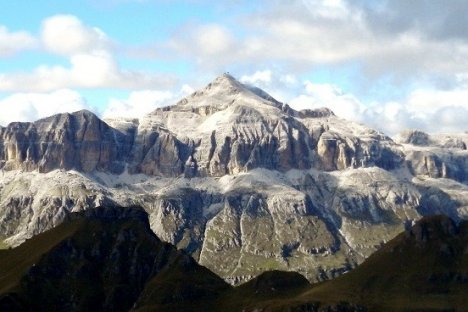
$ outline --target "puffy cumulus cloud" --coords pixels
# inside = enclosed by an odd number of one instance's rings
[[[416,119],[424,121],[424,130],[432,132],[468,131],[467,119],[468,113],[468,88],[457,88],[459,89],[447,90],[419,89],[411,92],[406,101],[404,108],[408,114]]]
[[[166,88],[173,86],[176,80],[173,76],[135,70],[127,70],[120,67],[112,51],[112,43],[108,36],[99,28],[86,25],[79,19],[72,15],[56,15],[43,20],[39,42],[48,51],[66,57],[69,62],[70,66],[54,65],[40,65],[28,72],[22,72],[0,73],[0,91],[13,92],[46,92],[66,88],[112,88],[134,90],[157,87]],[[30,44],[39,41],[24,33],[18,33],[12,34],[0,27],[0,56],[11,51],[2,48],[3,42],[9,47],[15,40],[19,41]],[[23,47],[18,42],[18,48]]]
[[[341,66],[348,63],[359,67],[360,73],[366,75],[365,81],[373,81],[381,77],[396,76],[395,81],[405,84],[409,81],[420,81],[424,79],[443,79],[453,83],[456,74],[468,71],[468,40],[464,39],[465,19],[460,17],[468,10],[466,4],[461,8],[461,0],[428,5],[426,1],[384,1],[379,4],[367,1],[325,0],[295,0],[286,2],[278,0],[270,0],[267,5],[259,5],[258,9],[237,17],[230,21],[206,25],[190,26],[175,35],[166,53],[184,57],[196,62],[202,70],[214,70],[221,72],[234,66],[246,68],[254,66],[261,67],[279,64],[298,73],[310,71],[317,65],[324,66]],[[201,38],[213,38],[214,48]],[[385,29],[387,21],[396,25],[390,29]],[[411,7],[411,14],[405,12],[405,7]]]
[[[202,25],[197,27],[191,27],[186,30],[184,36],[176,35],[173,39],[173,47],[185,47],[175,51],[184,55],[184,51],[190,51],[189,57],[199,60],[198,64],[212,66],[216,65],[223,68],[233,62],[253,64],[283,61],[297,64],[306,61],[305,66],[322,62],[330,63],[337,62],[361,55],[369,48],[369,43],[363,44],[369,37],[369,33],[364,29],[359,15],[355,15],[344,2],[335,0],[319,1],[302,1],[296,0],[288,3],[273,0],[259,10],[248,16],[239,17],[238,21],[230,27],[219,24]],[[198,38],[206,30],[223,28],[221,38],[230,38],[223,40],[224,44],[222,59],[210,59],[211,54],[199,44],[200,40],[195,39],[195,44],[187,42],[187,38]]]
[[[31,72],[27,73],[0,74],[0,91],[21,92],[43,92],[50,91],[62,88],[104,88],[131,89],[151,88],[156,86],[161,87],[169,87],[173,85],[175,81],[174,77],[168,75],[164,76],[158,74],[136,71],[124,70],[120,68],[111,54],[105,51],[98,51],[91,53],[73,55],[70,59],[71,67],[41,65]]]
[[[181,88],[180,93],[181,96],[186,96],[191,94],[196,91],[195,90],[192,86],[191,86],[187,84],[183,84]]]
[[[73,55],[70,60],[71,64],[71,68],[67,73],[74,84],[83,87],[102,87],[110,85],[113,86],[120,81],[121,83],[125,74],[121,73],[115,61],[110,53],[103,51],[99,51],[93,53]]]
[[[343,118],[353,120],[359,120],[361,115],[364,110],[364,105],[353,95],[348,93],[344,93],[341,89],[336,86],[328,84],[316,84],[309,81],[304,82],[304,94],[292,99],[289,103],[290,106],[297,110],[306,109],[314,109],[323,107],[327,107],[334,111],[334,113]]]
[[[405,129],[419,129],[430,133],[445,132],[462,132],[468,130],[466,119],[468,115],[468,89],[438,90],[417,89],[413,91],[405,98],[400,101],[364,103],[352,94],[344,92],[336,86],[328,84],[315,84],[306,80],[302,95],[292,98],[289,102],[290,106],[298,110],[325,107],[332,109],[337,116],[365,124],[375,129],[380,130],[390,135],[395,135]]]
[[[110,48],[110,41],[105,33],[96,28],[85,25],[76,17],[71,15],[58,15],[46,19],[43,23],[41,38],[44,46],[51,52],[60,54],[68,58],[70,64],[68,67],[59,65],[52,66],[48,65],[41,65],[29,72],[0,73],[0,91],[13,92],[46,92],[64,88],[98,88],[139,89],[159,87],[171,87],[175,82],[175,77],[168,75],[164,76],[156,73],[121,69]]]
[[[104,118],[127,117],[132,117],[139,118],[149,113],[158,107],[162,107],[170,104],[170,100],[174,100],[174,94],[170,92],[166,91],[144,90],[136,91],[130,93],[127,99],[119,99],[111,98],[106,108],[102,115]]]
[[[0,125],[5,126],[11,122],[16,121],[29,121],[29,122],[55,114],[66,112],[71,112],[83,109],[88,109],[90,108],[86,101],[78,92],[67,89],[63,89],[48,93],[17,93],[4,98],[0,100],[0,106],[2,113],[0,116]]]
[[[55,15],[44,20],[42,24],[41,35],[42,42],[45,48],[51,52],[63,55],[73,55],[79,53],[83,53],[106,49],[110,46],[110,41],[106,34],[103,31],[96,27],[90,27],[85,25],[76,17],[72,15]]]
[[[285,84],[289,86],[293,86],[297,84],[298,82],[297,77],[295,75],[289,74],[285,74],[287,75],[283,75],[280,77],[280,81]]]
[[[148,90],[140,90],[131,92],[126,99],[121,99],[111,98],[102,115],[105,118],[132,117],[139,118],[153,111],[157,108],[172,105],[181,98],[191,94],[196,90],[191,86],[185,83],[178,91],[170,92],[172,91]]]
[[[37,46],[37,41],[32,35],[27,32],[21,31],[15,32],[11,32],[4,26],[0,25],[0,57],[6,57],[11,56],[20,51],[24,50],[31,49]]]

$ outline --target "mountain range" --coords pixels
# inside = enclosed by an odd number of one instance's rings
[[[297,271],[312,282],[325,280],[342,274],[357,266],[384,244],[426,215],[444,214],[456,222],[468,219],[468,133],[431,135],[417,130],[406,131],[394,138],[360,124],[339,118],[329,109],[305,110],[297,111],[278,101],[261,89],[241,83],[228,74],[223,74],[205,87],[171,106],[159,108],[141,119],[123,118],[102,120],[89,111],[60,114],[30,123],[16,122],[0,128],[0,237],[2,246],[17,246],[26,240],[61,224],[75,212],[81,212],[101,206],[141,206],[148,214],[150,228],[161,240],[172,244],[232,285],[243,283],[267,270]]]

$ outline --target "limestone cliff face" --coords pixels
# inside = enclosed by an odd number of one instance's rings
[[[468,180],[468,153],[467,149],[468,137],[467,133],[453,134],[442,134],[430,135],[421,131],[414,130],[412,131],[405,131],[397,136],[397,142],[402,143],[404,147],[406,163],[415,175],[426,176],[433,178],[446,178],[458,181],[463,182]]]
[[[329,110],[306,110],[298,112],[277,101],[261,90],[243,85],[230,76],[226,75],[219,78],[202,90],[197,92],[173,106],[159,109],[141,120],[128,120],[123,123],[116,120],[108,121],[113,127],[88,111],[57,115],[31,123],[13,123],[4,128],[0,128],[0,166],[6,170],[19,169],[31,171],[49,172],[56,169],[73,169],[85,172],[101,171],[119,174],[127,168],[130,173],[142,173],[153,176],[171,177],[218,176],[243,172],[256,168],[265,168],[283,171],[314,168],[328,171],[376,165],[389,170],[400,165],[402,158],[395,144],[387,137],[367,133],[368,139],[363,140],[352,132],[335,126],[341,121]]]
[[[39,172],[49,172],[55,169],[74,169],[87,172],[99,170],[116,173],[123,171],[126,151],[131,144],[124,135],[109,126],[89,111],[80,111],[72,114],[60,114],[31,123],[12,123],[5,128],[0,128],[0,153],[1,161],[5,170],[18,169],[29,170],[39,170]]]

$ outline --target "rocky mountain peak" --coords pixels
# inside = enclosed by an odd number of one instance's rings
[[[35,123],[49,122],[53,120],[57,120],[74,119],[72,118],[79,120],[100,120],[99,117],[89,110],[85,109],[81,110],[69,113],[60,113],[47,117],[37,120]]]
[[[405,130],[397,135],[397,139],[396,137],[397,142],[404,144],[410,144],[420,146],[427,146],[431,144],[430,136],[426,133],[422,131],[413,129],[408,129],[410,130]]]
[[[228,73],[224,73],[217,77],[204,88],[202,92],[209,94],[212,92],[220,91],[224,93],[229,94],[250,93],[253,88],[246,85],[242,83],[234,77]]]
[[[211,84],[212,85],[221,85],[226,87],[232,87],[242,89],[243,87],[242,83],[241,83],[235,78],[233,76],[226,72],[216,78],[215,79]]]
[[[224,73],[223,75],[219,76],[202,89],[194,92],[189,96],[179,101],[175,106],[170,108],[170,110],[185,110],[189,108],[193,111],[197,112],[201,109],[204,111],[208,110],[211,113],[225,109],[234,103],[256,107],[264,105],[274,106],[281,109],[282,104],[265,91],[257,87],[244,84],[239,81],[228,73]],[[162,109],[167,111],[167,108]]]

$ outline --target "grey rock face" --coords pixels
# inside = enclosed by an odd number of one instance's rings
[[[0,131],[0,239],[12,246],[61,222],[71,213],[107,204],[140,205],[149,213],[151,229],[162,239],[188,252],[202,264],[234,284],[248,280],[264,271],[274,269],[298,271],[311,280],[321,280],[341,274],[359,263],[414,220],[435,213],[448,215],[455,220],[468,219],[468,158],[465,135],[430,136],[423,146],[419,135],[398,144],[387,136],[362,125],[340,119],[327,109],[296,111],[274,99],[263,91],[243,85],[227,74],[174,105],[158,109],[142,119],[118,119],[102,121],[91,113],[84,111],[53,116],[33,123],[13,123]]]
[[[463,133],[457,134],[447,134],[429,135],[418,131],[406,132],[412,134],[414,139],[405,139],[405,134],[399,135],[398,140],[405,145],[405,157],[409,168],[416,175],[428,176],[434,178],[446,178],[453,179],[460,182],[466,182],[468,179],[468,153],[466,147],[468,140],[468,135]]]
[[[280,170],[319,168],[327,171],[332,170],[373,165],[388,169],[398,166],[401,162],[401,155],[389,137],[376,136],[364,141],[353,135],[342,136],[331,129],[327,129],[326,118],[338,119],[331,111],[324,109],[315,111],[307,110],[297,112],[280,103],[263,91],[242,85],[229,76],[222,76],[202,90],[181,101],[177,105],[160,109],[142,120],[120,129],[113,128],[88,111],[81,111],[71,114],[62,114],[43,119],[33,123],[13,123],[0,130],[0,165],[6,170],[20,169],[30,171],[49,172],[56,169],[73,169],[85,172],[101,171],[119,174],[127,167],[129,172],[166,177],[189,176],[220,176],[248,171],[254,168],[264,168]]]
[[[420,146],[427,146],[431,144],[430,136],[426,133],[422,131],[416,130],[407,130],[399,134],[399,141],[402,143],[415,145]]]
[[[5,170],[20,169],[29,171],[34,170],[41,172],[49,172],[55,169],[74,169],[86,172],[99,170],[117,173],[123,171],[126,152],[131,145],[127,137],[109,126],[89,111],[80,111],[72,114],[60,114],[31,123],[12,123],[5,128],[0,128],[0,158]]]

